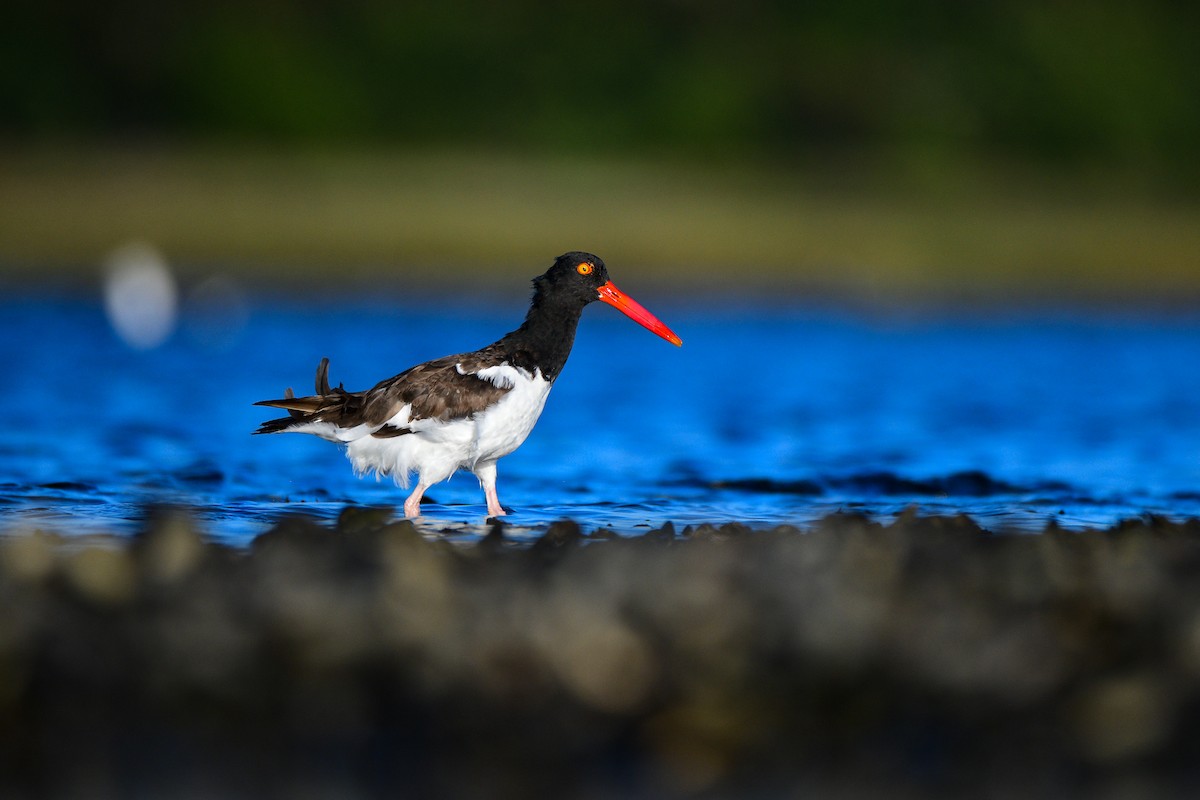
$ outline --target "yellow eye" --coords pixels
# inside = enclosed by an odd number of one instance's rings
[[[587,275],[591,273],[594,269],[593,265],[587,262],[581,262],[577,267],[577,272],[581,275]]]

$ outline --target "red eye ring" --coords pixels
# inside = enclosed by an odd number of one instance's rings
[[[576,266],[577,272],[581,275],[587,275],[592,273],[594,266],[587,262],[582,262]]]

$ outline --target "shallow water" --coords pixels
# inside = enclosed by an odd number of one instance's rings
[[[1066,528],[1103,525],[1148,512],[1178,518],[1200,515],[1200,318],[1051,313],[897,316],[642,297],[685,341],[677,350],[603,305],[587,309],[572,357],[535,431],[520,450],[500,462],[500,495],[519,531],[565,517],[629,532],[667,522],[802,523],[839,509],[889,518],[914,503],[927,513],[968,513],[989,529],[1037,528],[1052,518]],[[519,292],[495,299],[341,297],[320,299],[236,296],[229,304],[186,303],[179,329],[164,345],[150,350],[131,349],[113,332],[98,298],[47,295],[1,299],[0,357],[9,372],[0,424],[0,528],[43,525],[66,531],[134,531],[150,505],[190,506],[212,535],[242,543],[280,517],[294,512],[332,518],[348,503],[398,506],[406,493],[385,480],[356,479],[337,447],[310,436],[250,437],[249,432],[272,411],[251,405],[290,386],[307,394],[319,358],[331,357],[331,382],[360,390],[421,360],[480,347],[519,324],[525,301]],[[474,535],[485,521],[481,491],[468,474],[431,489],[426,521],[455,535]]]

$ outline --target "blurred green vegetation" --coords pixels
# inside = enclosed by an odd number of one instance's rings
[[[293,286],[393,275],[439,283],[474,278],[510,284],[527,278],[557,253],[576,248],[598,251],[620,273],[688,288],[785,285],[861,295],[1110,295],[1178,298],[1200,294],[1200,207],[1114,187],[1114,179],[1056,181],[1006,165],[964,166],[934,178],[844,165],[782,171],[754,166],[700,168],[654,160],[503,155],[466,151],[269,152],[264,150],[107,148],[57,149],[0,155],[0,236],[11,273],[22,265],[44,278],[48,262],[68,275],[88,274],[99,256],[130,238],[158,244],[183,270],[237,264],[247,277],[290,281]]]
[[[1193,153],[1200,130],[1200,6],[1168,0],[1098,0],[1084,4],[1035,0],[982,0],[975,3],[844,0],[840,2],[623,0],[409,3],[383,2],[146,2],[66,3],[61,0],[10,1],[0,35],[3,129],[15,136],[145,134],[241,137],[310,142],[391,142],[617,150],[651,148],[700,154],[792,155],[848,146],[955,153],[988,150],[1059,160],[1101,159],[1159,170],[1167,178],[1185,164],[1197,175]]]
[[[620,0],[408,3],[197,2],[14,0],[0,31],[0,260],[10,272],[21,265],[88,263],[125,237],[150,238],[176,259],[254,262],[268,275],[301,265],[387,263],[436,274],[436,264],[539,264],[565,248],[592,247],[608,259],[642,262],[667,277],[687,265],[729,268],[767,280],[875,288],[999,288],[1200,291],[1200,158],[1200,6],[1166,1],[1073,3],[1024,0],[948,3]]]

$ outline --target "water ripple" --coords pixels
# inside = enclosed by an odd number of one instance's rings
[[[679,526],[735,520],[757,525],[800,524],[840,510],[892,518],[914,505],[929,513],[967,513],[995,528],[1090,527],[1152,512],[1177,520],[1200,512],[1200,320],[1017,316],[913,323],[809,313],[712,314],[710,308],[656,304],[688,343],[681,349],[668,348],[628,321],[599,307],[586,312],[574,353],[535,432],[521,449],[500,463],[500,494],[516,536],[569,516],[589,528],[633,533],[671,521]],[[242,542],[289,513],[333,520],[348,505],[398,509],[405,493],[387,481],[358,480],[336,448],[309,436],[250,437],[264,413],[250,404],[306,381],[319,357],[329,355],[346,386],[361,389],[420,360],[477,347],[509,329],[524,309],[445,303],[440,311],[351,300],[335,304],[259,301],[230,347],[218,351],[182,338],[148,351],[131,351],[106,328],[97,300],[48,297],[1,300],[0,362],[8,366],[7,398],[38,397],[39,402],[0,415],[0,529],[49,525],[72,531],[135,530],[148,509],[163,504],[190,508],[218,537]],[[479,487],[468,475],[432,488],[423,525],[449,536],[475,536],[488,530]]]

